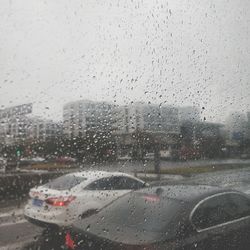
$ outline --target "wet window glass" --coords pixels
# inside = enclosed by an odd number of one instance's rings
[[[116,177],[117,185],[116,189],[122,189],[120,190],[125,189],[123,190],[136,189],[134,190],[139,189],[145,187],[145,184],[142,182],[137,181],[139,180],[135,180],[131,178],[123,177]]]
[[[81,235],[92,235],[91,244],[86,244],[81,248],[108,249],[149,249],[166,248],[163,243],[170,239],[170,234],[161,236],[158,232],[173,214],[175,205],[179,218],[171,224],[175,229],[181,227],[180,232],[171,235],[171,244],[182,249],[240,249],[250,245],[249,201],[250,195],[250,0],[244,0],[98,0],[1,0],[0,9],[0,249],[78,249],[76,239],[85,242]],[[230,221],[236,221],[220,232],[214,245],[209,243],[210,236],[200,239],[199,231],[193,232],[193,225],[187,217],[197,202],[212,196],[216,197],[229,192],[230,196],[212,199],[200,206],[193,218],[198,230]],[[129,193],[143,192],[155,202],[148,188],[158,187],[156,196],[172,198],[165,202],[141,204],[141,197],[136,194],[127,210],[119,201]],[[109,221],[116,220],[118,228],[127,227],[116,215],[135,226],[123,233],[110,225],[111,231],[103,232],[103,221],[99,217],[104,208],[113,212],[104,216]],[[143,236],[140,230],[151,226],[157,232]],[[76,227],[78,218],[84,226],[88,220],[89,228]],[[178,205],[186,204],[185,209],[178,214]],[[239,234],[230,235],[237,227]],[[194,232],[192,240],[185,238]],[[100,224],[94,229],[97,218]]]
[[[230,203],[229,205],[231,209],[232,211],[233,209],[233,218],[235,219],[239,219],[246,216],[250,216],[250,203],[249,199],[243,196],[236,194],[231,194],[229,198],[230,199]]]
[[[111,178],[103,178],[95,181],[88,185],[85,189],[88,190],[111,190],[116,188],[113,186],[117,186],[117,180],[113,177],[109,177]]]

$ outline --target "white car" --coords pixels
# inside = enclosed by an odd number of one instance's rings
[[[116,172],[94,171],[86,171],[82,172],[72,173],[60,177],[42,186],[30,189],[30,199],[25,207],[24,212],[25,218],[32,223],[42,226],[57,226],[62,227],[71,225],[79,216],[83,216],[93,212],[97,211],[109,203],[128,192],[135,189],[139,189],[148,185],[145,182],[128,174]]]

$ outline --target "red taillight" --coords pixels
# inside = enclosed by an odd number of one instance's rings
[[[70,204],[68,203],[70,203],[77,197],[73,196],[65,196],[63,197],[55,197],[49,198],[45,200],[46,203],[53,206],[57,206],[61,207],[62,206],[66,206]]]
[[[145,201],[154,202],[159,202],[160,201],[160,197],[156,195],[145,195],[144,197]]]
[[[65,238],[65,245],[70,249],[75,249],[75,245],[76,246],[74,241],[71,237],[70,233],[68,232],[67,231]]]

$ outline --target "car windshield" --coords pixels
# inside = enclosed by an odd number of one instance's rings
[[[67,176],[62,176],[51,181],[44,185],[44,187],[57,190],[69,190],[76,186],[77,185],[87,180],[86,178],[72,175],[65,175]]]
[[[125,227],[133,229],[135,231],[142,232],[146,231],[151,232],[158,232],[162,233],[165,232],[175,225],[170,225],[170,224],[180,212],[181,206],[181,202],[170,198],[161,198],[154,194],[150,194],[139,193],[135,194],[131,194],[121,198],[105,209],[106,210],[101,211],[98,217],[103,219],[105,225],[115,227]]]

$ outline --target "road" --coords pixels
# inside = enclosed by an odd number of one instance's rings
[[[242,168],[244,169],[221,171],[203,174],[198,174],[194,176],[191,178],[185,178],[184,182],[189,183],[196,184],[217,185],[228,188],[235,189],[241,191],[250,195],[250,169],[248,168]]]
[[[14,223],[6,223],[1,225],[0,228],[0,249],[19,249],[27,243],[34,241],[41,235],[42,230],[39,228],[31,224],[24,220]]]
[[[154,161],[152,160],[148,160],[144,161],[144,163],[141,161],[132,161],[126,160],[128,161],[123,161],[111,163],[111,162],[92,165],[87,164],[82,166],[84,170],[98,169],[108,171],[118,171],[130,173],[136,172],[140,172],[152,170],[154,169]],[[233,165],[231,164],[240,165],[250,165],[250,160],[248,159],[245,160],[241,159],[220,159],[214,160],[208,159],[210,160],[199,160],[177,161],[173,161],[161,160],[160,163],[160,167],[163,169],[181,168],[190,167],[201,167],[224,165]]]
[[[96,163],[94,164],[84,163],[73,168],[64,169],[63,172],[72,171],[85,170],[89,170],[96,169],[94,170],[114,171],[118,171],[130,173],[137,172],[142,172],[152,170],[154,170],[154,160],[145,160],[144,162],[140,161],[130,160],[125,160],[116,162]],[[181,168],[190,167],[202,167],[224,165],[233,165],[231,164],[240,165],[250,165],[250,159],[218,159],[214,160],[208,159],[210,160],[196,160],[178,161],[174,161],[160,160],[160,167],[163,169]],[[23,172],[21,168],[21,172],[28,173],[32,172],[35,173],[46,173],[46,170],[23,170]],[[6,173],[8,174],[11,175],[16,174],[15,172]],[[0,173],[0,177],[7,174],[5,173]]]
[[[16,208],[13,206],[0,211],[0,250],[11,249],[37,249],[35,248],[24,248],[25,245],[34,246],[34,242],[38,240],[38,242],[45,241],[46,237],[42,236],[43,229],[26,222],[22,215],[22,208]],[[247,192],[250,190],[250,169],[246,167],[245,169],[222,171],[204,174],[200,174],[193,177],[188,177],[184,179],[179,179],[174,178],[171,182],[176,182],[195,183],[213,185],[220,185],[226,187],[235,188],[242,191]],[[169,183],[169,180],[164,180],[159,183],[164,184]],[[44,249],[50,249],[47,245]]]

